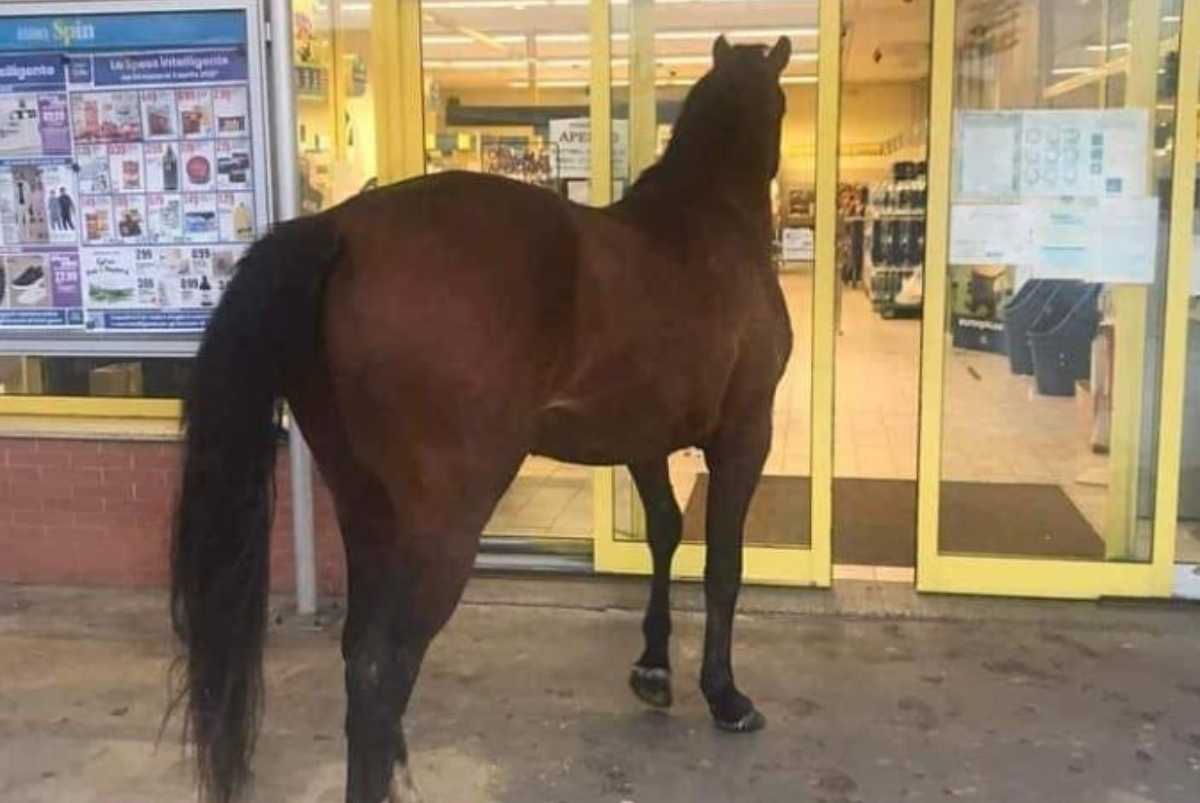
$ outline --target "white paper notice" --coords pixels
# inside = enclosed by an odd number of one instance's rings
[[[1146,192],[1150,128],[1149,112],[1143,109],[1107,109],[1103,110],[1031,110],[1004,112],[963,112],[958,115],[956,154],[956,198],[1001,201],[1015,198],[1062,197],[1136,197]]]
[[[1037,213],[1028,206],[1013,204],[953,204],[951,213],[949,262],[956,265],[1026,265],[1033,258],[1033,230]]]
[[[1137,108],[1087,111],[1036,110],[1024,112],[1021,152],[1021,194],[1026,197],[1069,196],[1090,196],[1105,197],[1141,195],[1145,193],[1149,142],[1149,113]]]
[[[1158,240],[1158,201],[1154,198],[1089,198],[1068,202],[1044,201],[1036,206],[1038,217],[1035,233],[1037,248],[1035,275],[1039,278],[1073,279],[1114,284],[1151,284],[1154,280]]]
[[[1023,113],[1019,112],[960,113],[958,119],[958,147],[956,151],[956,197],[962,199],[995,199],[1016,197],[1019,191],[1018,157]]]
[[[567,191],[568,199],[572,202],[585,205],[589,203],[590,195],[590,183],[585,180],[573,180],[567,182]]]
[[[1119,284],[1152,284],[1155,279],[1158,245],[1158,223],[1159,199],[1152,198],[1105,198],[1100,201],[1095,225],[1099,233],[1100,246],[1097,256],[1097,267],[1092,281]]]
[[[1092,199],[1086,199],[1076,203],[1043,203],[1034,207],[1038,211],[1035,235],[1037,246],[1036,275],[1040,278],[1073,279],[1087,281],[1092,278],[1099,240],[1099,232],[1096,226],[1098,204]]]
[[[1191,295],[1194,296],[1200,296],[1200,237],[1196,237],[1193,241]]]
[[[782,243],[783,257],[784,261],[813,261],[815,257],[814,231],[810,228],[788,228],[783,230]]]

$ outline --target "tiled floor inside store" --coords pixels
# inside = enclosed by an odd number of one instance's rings
[[[1059,486],[1096,531],[1105,528],[1108,460],[1090,449],[1087,398],[1053,398],[1036,394],[1031,378],[1011,375],[1004,355],[949,349],[946,370],[944,473],[947,480],[996,483],[1033,483]],[[838,477],[916,480],[917,441],[918,359],[921,321],[917,319],[884,319],[874,312],[863,290],[844,286],[841,292],[841,329],[836,352],[835,471]],[[489,527],[489,533],[528,536],[590,538],[593,510],[592,471],[532,456],[499,507]],[[773,448],[766,467],[767,474],[804,477],[809,473],[810,445],[811,280],[808,273],[788,273],[781,278],[796,332],[796,350],[777,395]],[[682,452],[671,458],[672,482],[681,506],[686,506],[698,473],[705,471],[699,452]],[[1183,526],[1179,541],[1180,560],[1197,560],[1200,555],[1200,528]],[[617,522],[628,516],[629,475],[618,471]],[[877,571],[868,578],[858,576],[872,568],[848,569],[857,579],[878,579]]]

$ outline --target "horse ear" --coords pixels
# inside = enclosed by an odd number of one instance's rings
[[[732,56],[733,49],[723,34],[717,38],[714,44],[713,51],[713,59],[715,67],[720,65]]]
[[[782,74],[789,62],[792,54],[792,46],[789,37],[780,37],[775,45],[768,54],[767,59],[769,66],[778,74]]]

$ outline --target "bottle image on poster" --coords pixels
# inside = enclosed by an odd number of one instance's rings
[[[190,261],[192,274],[190,278],[189,287],[193,292],[192,299],[195,305],[201,308],[210,308],[214,306],[217,294],[212,276],[213,272],[213,252],[212,248],[192,248],[190,252]]]
[[[237,270],[238,264],[249,246],[218,246],[212,250],[212,275],[215,289],[218,294],[223,293]]]
[[[253,195],[248,193],[221,193],[217,196],[220,221],[220,238],[222,242],[251,242],[255,236],[255,224],[253,211]]]
[[[135,268],[134,249],[124,248],[85,249],[81,254],[82,272],[88,307],[99,309],[130,308],[137,306],[138,286]]]
[[[212,243],[218,241],[220,233],[215,194],[203,193],[188,193],[183,196],[184,228],[184,239],[191,243]]]
[[[113,201],[113,212],[118,238],[122,243],[131,244],[143,243],[147,238],[147,213],[145,196],[137,195],[117,196]]]
[[[149,194],[146,199],[147,209],[147,223],[148,241],[152,243],[177,243],[183,241],[183,209],[181,196],[172,194]]]
[[[180,135],[179,129],[180,119],[174,90],[148,90],[141,93],[142,107],[144,118],[145,139],[149,141],[169,139],[178,139]]]
[[[212,91],[207,89],[178,90],[176,97],[180,120],[180,132],[185,139],[211,139],[214,135],[213,104]]]
[[[246,86],[217,88],[213,94],[213,104],[217,137],[245,137],[249,131],[249,94]]]
[[[200,192],[213,190],[216,184],[214,167],[215,157],[214,143],[210,141],[198,141],[194,142],[183,142],[180,146],[180,160],[182,167],[183,189],[189,192]]]
[[[180,162],[180,142],[164,142],[162,143],[149,143],[144,147],[146,178],[146,187],[149,192],[179,192],[182,188]]]
[[[250,140],[238,139],[218,141],[216,145],[217,185],[219,189],[235,189],[250,190],[253,185],[251,146]]]
[[[83,196],[81,200],[83,219],[83,243],[90,245],[105,245],[114,243],[116,239],[116,234],[114,229],[112,199],[108,196]]]
[[[112,91],[73,95],[72,100],[72,116],[76,141],[82,143],[110,143],[137,142],[142,139],[142,124],[139,93],[135,91]]]
[[[110,179],[111,170],[107,145],[81,145],[76,148],[76,163],[78,167],[78,175],[79,191],[83,194],[107,194],[113,191]]]
[[[137,142],[132,144],[115,144],[109,146],[110,182],[115,191],[119,193],[139,193],[146,191],[146,183],[144,179],[144,157],[143,146]]]

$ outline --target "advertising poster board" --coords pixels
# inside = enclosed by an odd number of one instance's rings
[[[267,128],[257,2],[61,2],[49,16],[27,3],[0,6],[0,336],[13,331],[74,332],[84,335],[201,333],[244,251],[265,229],[270,213],[266,144]]]

